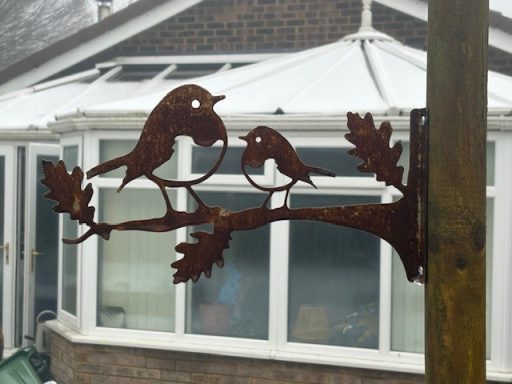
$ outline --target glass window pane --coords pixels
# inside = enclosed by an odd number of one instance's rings
[[[113,231],[109,241],[98,239],[98,293],[97,322],[98,326],[160,331],[174,331],[174,287],[169,265],[174,259],[174,249],[176,242],[175,232],[163,233],[141,232],[135,231],[119,232]],[[165,210],[165,203],[158,189],[124,189],[119,195],[114,189],[100,189],[99,197],[100,220],[113,223],[132,219],[144,219],[160,217]],[[175,193],[170,198],[175,202]]]
[[[77,245],[62,244],[62,290],[61,294],[62,300],[62,309],[71,314],[76,316],[77,300]],[[71,172],[74,167],[78,166],[78,145],[68,146],[63,148],[63,159],[66,165],[68,172]],[[78,235],[78,225],[77,221],[71,220],[68,215],[62,215],[63,225],[63,238],[76,238]]]
[[[409,142],[401,142],[403,150],[401,155],[397,163],[398,166],[403,166],[404,170],[402,178],[402,182],[405,186],[407,183],[407,179],[409,167],[410,147]]]
[[[100,146],[99,156],[100,163],[110,160],[117,157],[125,155],[131,152],[137,143],[137,140],[100,140]],[[167,178],[172,178],[176,177],[177,161],[177,157],[176,153],[170,159],[154,171],[154,174],[160,177]],[[126,167],[123,166],[115,170],[99,175],[102,177],[123,178],[125,177]],[[178,144],[174,144],[174,149],[176,150]],[[140,177],[145,179],[145,176]]]
[[[407,281],[404,269],[398,255],[393,250],[392,267],[392,318],[391,341],[391,349],[396,351],[424,353],[424,287],[413,284]],[[494,208],[494,203],[492,199],[487,199],[487,223],[486,256],[486,355],[489,360],[490,356],[490,337],[492,286],[492,263],[493,245],[492,240]]]
[[[495,179],[495,142],[487,142],[486,157],[486,184],[490,186],[495,184]]]
[[[380,240],[376,237],[361,231],[321,223],[290,221],[289,279],[288,341],[367,348],[378,348],[379,322]],[[291,197],[291,206],[328,206],[369,202],[381,202],[379,197],[306,195],[294,194]]]
[[[208,172],[216,162],[221,151],[221,147],[204,148],[206,147],[192,147],[192,173],[199,174],[204,174]],[[242,174],[241,167],[241,158],[245,147],[228,147],[223,160],[216,174]],[[246,168],[249,174],[260,175],[264,174],[264,167],[256,168],[249,167]]]
[[[72,145],[74,146],[65,146],[63,149],[63,161],[65,162],[67,170],[71,172],[73,168],[79,165],[78,157],[79,149],[77,145]]]
[[[76,316],[77,296],[77,245],[62,244],[62,290],[61,294],[62,300],[62,309],[71,314]],[[68,217],[63,215],[62,217],[63,223],[63,237],[73,239],[78,237],[78,225],[76,221],[72,221]]]
[[[269,264],[269,225],[255,230],[234,232],[228,249],[224,251],[225,264],[223,268],[218,268],[214,266],[211,278],[207,279],[203,275],[197,283],[188,283],[187,300],[187,313],[186,332],[190,333],[260,339],[268,339]],[[205,192],[200,194],[202,199],[209,205],[219,205],[225,208],[236,211],[261,205],[262,194],[215,192]]]
[[[492,276],[493,244],[493,240],[494,204],[494,200],[489,198],[487,200],[486,212],[487,216],[486,241],[486,358],[490,360],[491,334],[491,329],[490,325],[492,320],[491,316],[492,304]]]
[[[392,313],[391,336],[391,349],[396,351],[424,353],[424,287],[419,285],[410,283],[406,277],[403,265],[397,253],[393,249],[392,258]]]
[[[4,226],[5,198],[5,156],[0,156],[0,245],[4,245],[5,240],[4,237],[4,232],[5,228]],[[3,317],[3,283],[4,279],[3,270],[3,265],[5,265],[5,250],[0,250],[0,254],[1,256],[0,260],[2,263],[0,269],[0,319],[4,318]]]
[[[298,147],[296,150],[301,160],[308,165],[324,168],[332,171],[336,173],[336,176],[343,177],[373,177],[373,173],[363,173],[358,171],[357,166],[363,162],[360,158],[348,154],[349,148],[314,148]]]
[[[59,238],[58,227],[59,218],[52,209],[54,202],[44,197],[48,190],[43,184],[39,182],[43,177],[43,171],[42,167],[37,167],[37,177],[32,181],[36,182],[35,242],[34,250],[41,252],[40,256],[35,257],[31,255],[30,263],[33,263],[34,293],[34,317],[45,310],[57,311],[58,279],[58,260]],[[36,160],[36,164],[41,164],[43,160],[49,160],[55,163],[60,159],[56,156],[38,155]]]

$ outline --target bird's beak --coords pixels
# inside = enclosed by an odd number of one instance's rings
[[[245,136],[241,136],[238,138],[247,142],[247,137]]]
[[[220,95],[216,96],[213,96],[213,104],[217,103],[217,102],[222,100],[225,99],[225,95]]]

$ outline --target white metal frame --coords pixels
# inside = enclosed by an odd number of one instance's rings
[[[15,180],[15,174],[16,154],[14,145],[0,145],[0,155],[5,157],[5,168],[4,173],[5,177],[4,184],[4,242],[2,246],[8,244],[8,250],[9,262],[7,265],[6,250],[2,250],[4,263],[1,267],[3,270],[3,287],[2,310],[3,308],[2,328],[5,348],[14,348],[15,306],[15,287],[16,265],[16,244],[14,231],[16,227],[16,220],[15,209],[16,205]]]

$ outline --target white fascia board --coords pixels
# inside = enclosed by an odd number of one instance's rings
[[[118,27],[101,35],[57,56],[38,67],[1,85],[0,88],[0,93],[9,92],[9,91],[26,87],[36,83],[67,68],[84,60],[124,40],[156,25],[161,22],[203,1],[201,0],[169,0],[169,1],[148,11]]]
[[[247,131],[253,128],[256,122],[263,125],[271,125],[276,129],[286,131],[293,136],[296,132],[299,137],[330,135],[334,132],[347,132],[347,123],[346,116],[336,115],[338,116],[290,115],[279,116],[269,115],[242,115],[240,116],[221,116],[229,132]],[[142,129],[147,118],[147,112],[134,112],[119,114],[98,113],[94,117],[81,114],[76,112],[54,122],[48,123],[48,128],[53,132],[59,134],[65,134],[73,132],[94,131],[129,131]],[[400,116],[373,114],[375,121],[380,122],[386,120],[390,121],[395,131],[406,131],[410,130],[409,115],[404,113]],[[512,116],[490,115],[488,115],[487,126],[488,131],[512,131]]]
[[[427,22],[428,18],[428,7],[426,3],[415,0],[374,0],[377,2],[385,6],[396,10],[424,21]],[[491,27],[489,30],[489,45],[509,53],[512,53],[512,35],[496,28]]]
[[[233,54],[214,54],[202,55],[204,54],[190,55],[162,56],[148,56],[118,57],[111,62],[104,64],[106,65],[143,65],[147,64],[156,65],[187,64],[214,64],[258,62],[269,59],[283,56],[290,54],[284,53],[235,53]],[[103,64],[98,64],[98,66],[103,65]]]

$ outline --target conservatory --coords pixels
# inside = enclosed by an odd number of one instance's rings
[[[423,372],[423,288],[408,282],[399,259],[387,242],[356,230],[309,222],[281,221],[249,232],[236,232],[225,255],[225,267],[213,269],[212,278],[173,285],[170,264],[182,255],[173,248],[187,239],[194,228],[182,228],[170,233],[112,232],[109,242],[93,236],[77,246],[58,243],[58,319],[50,323],[51,329],[73,343],[109,345],[160,350],[184,351],[411,372]],[[229,148],[218,173],[194,188],[204,202],[233,210],[260,206],[268,195],[252,187],[241,172],[240,159],[246,143],[238,138],[260,124],[274,127],[289,139],[304,162],[336,171],[336,178],[312,177],[318,189],[299,182],[290,192],[288,204],[291,208],[394,201],[402,196],[399,191],[355,169],[360,160],[347,154],[352,145],[344,139],[347,112],[372,113],[377,123],[389,119],[394,129],[392,141],[402,141],[405,150],[399,163],[408,169],[409,110],[425,105],[426,53],[404,46],[386,35],[364,28],[359,32],[327,45],[297,53],[277,56],[249,65],[226,67],[231,58],[213,64],[197,78],[190,62],[186,76],[171,75],[180,71],[180,63],[157,62],[141,65],[127,58],[26,96],[56,103],[40,107],[55,112],[45,123],[59,139],[61,155],[70,171],[76,164],[85,171],[106,160],[128,153],[135,145],[147,115],[168,91],[184,83],[197,83],[216,95],[227,96],[214,107],[229,131]],[[509,231],[512,226],[512,179],[508,167],[512,160],[512,78],[489,71],[489,97],[487,163],[487,338],[488,377],[500,380],[512,379],[512,302],[508,299],[512,293]],[[144,177],[133,181],[117,194],[126,170],[121,168],[88,180],[95,190],[91,203],[96,209],[96,221],[110,223],[158,217],[165,213],[165,203],[157,187]],[[172,159],[157,170],[156,175],[179,180],[194,179],[208,171],[219,155],[221,147],[203,148],[184,138],[178,139]],[[282,178],[271,160],[250,175],[262,186],[280,185]],[[179,211],[194,211],[197,203],[185,189],[169,189],[169,198]],[[65,216],[60,219],[59,237],[75,238],[87,231]],[[284,193],[274,193],[269,204],[272,209],[283,205]],[[259,60],[248,57],[243,64]],[[25,105],[19,99],[17,112]],[[52,252],[35,248],[35,252]]]

